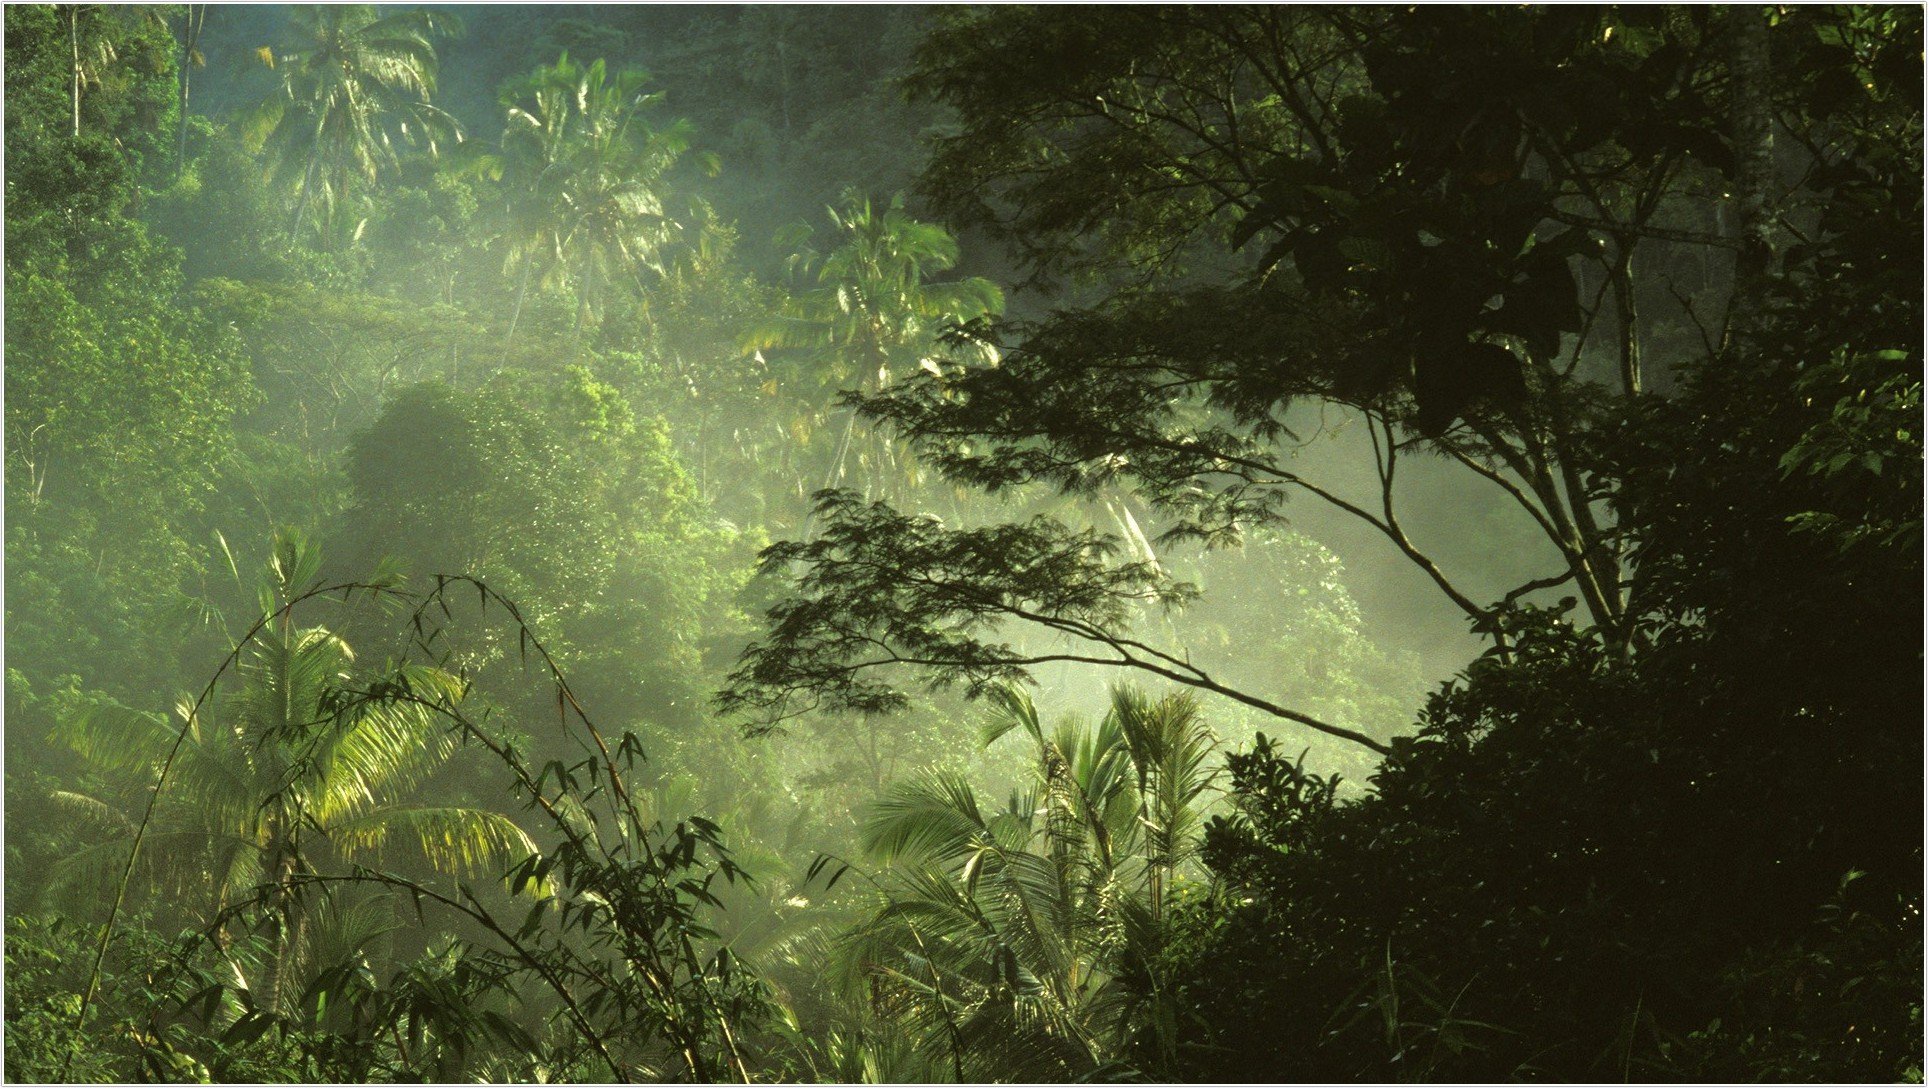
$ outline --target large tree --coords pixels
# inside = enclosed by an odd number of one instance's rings
[[[1224,1080],[1702,1078],[1909,1079],[1920,1075],[1920,626],[1921,62],[1918,12],[1731,9],[1135,9],[1098,18],[1037,10],[958,13],[926,53],[926,84],[962,111],[930,181],[955,211],[1008,236],[1043,278],[1087,277],[1065,308],[1006,337],[1000,366],[910,382],[865,401],[954,477],[996,489],[1045,482],[1087,491],[1122,479],[1159,504],[1166,529],[1214,541],[1278,517],[1291,494],[1360,518],[1426,574],[1494,646],[1426,708],[1417,738],[1394,738],[1369,794],[1352,802],[1268,745],[1233,766],[1240,819],[1218,826],[1207,853],[1227,895],[1194,915],[1182,1034],[1201,1075]],[[799,587],[745,663],[731,699],[773,710],[795,694],[863,710],[897,705],[903,667],[980,686],[1057,658],[1133,666],[1205,689],[1227,686],[1208,664],[1124,629],[1142,600],[1182,602],[1188,590],[1107,554],[1110,543],[1051,523],[957,529],[837,496],[822,540],[770,554]],[[1563,566],[1485,601],[1416,545],[1394,485],[1421,450],[1465,468],[1545,536]],[[1312,401],[1367,432],[1374,490],[1358,497],[1298,470],[1287,406]],[[1015,622],[1076,637],[1044,652],[1001,639]],[[1336,732],[1284,700],[1244,693],[1283,717]],[[1565,607],[1523,601],[1539,587],[1573,595]]]
[[[1102,15],[1022,8],[953,13],[925,45],[916,85],[959,110],[960,131],[942,140],[926,183],[944,209],[1007,240],[1043,285],[1080,285],[1076,304],[990,334],[1004,350],[999,364],[915,377],[862,400],[862,412],[901,431],[950,479],[998,491],[1040,482],[1089,494],[1121,483],[1152,504],[1166,535],[1218,544],[1284,516],[1288,499],[1322,504],[1369,527],[1505,653],[1507,607],[1532,594],[1571,593],[1600,639],[1623,655],[1642,644],[1629,542],[1603,504],[1618,482],[1596,453],[1599,423],[1670,385],[1674,365],[1705,356],[1769,303],[1755,281],[1810,232],[1862,154],[1840,134],[1868,118],[1906,131],[1914,70],[1893,14],[1590,8],[1510,9],[1136,8]],[[1151,564],[1113,562],[1107,542],[1048,521],[988,530],[947,528],[841,497],[821,540],[772,552],[772,570],[800,572],[800,594],[774,611],[771,637],[751,648],[725,703],[782,714],[798,694],[863,711],[897,706],[897,666],[976,685],[1066,658],[1145,669],[1200,688],[1228,689],[1183,653],[1137,640],[1121,627],[1136,603],[1180,604],[1190,593]],[[1402,502],[1402,467],[1424,454],[1460,466],[1546,542],[1547,567],[1514,571],[1495,601],[1418,545]],[[1364,493],[1311,477],[1292,461],[1296,406],[1315,404],[1354,424],[1375,485]],[[1361,735],[1300,712],[1292,695],[1245,692],[1236,697],[1303,725],[1382,748],[1392,721]],[[1072,650],[1029,652],[991,634],[1014,621],[1073,637]],[[1764,81],[1749,50],[1761,35],[1791,75]]]

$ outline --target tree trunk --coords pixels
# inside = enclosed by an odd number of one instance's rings
[[[183,45],[180,63],[180,90],[179,111],[177,119],[177,162],[176,177],[177,181],[183,176],[185,168],[188,120],[189,114],[191,70],[196,53],[199,35],[206,16],[206,4],[201,5],[199,19],[195,13],[195,5],[186,5],[183,26]]]
[[[312,193],[314,180],[319,170],[320,163],[318,159],[311,162],[304,177],[299,198],[289,229],[289,242],[291,246],[295,243]]]
[[[305,920],[299,897],[292,895],[289,886],[297,866],[296,855],[284,847],[276,852],[276,857],[269,870],[276,890],[273,895],[279,900],[276,910],[276,937],[274,954],[263,980],[264,999],[267,1007],[278,1014],[285,1012],[281,993],[287,986],[305,927]]]
[[[72,137],[79,138],[81,127],[80,106],[82,71],[78,38],[78,21],[80,5],[69,6],[71,59],[72,66],[71,79]]]
[[[460,347],[452,338],[450,345],[450,360],[449,383],[452,388],[458,385],[460,361]],[[453,308],[453,289],[458,273],[452,270],[445,282],[444,299],[444,304]]]
[[[1154,547],[1130,510],[1123,493],[1115,490],[1115,494],[1106,497],[1103,502],[1106,509],[1120,529],[1127,543],[1139,561],[1146,564],[1156,571],[1164,571]]]
[[[505,337],[499,365],[505,364],[510,350],[525,300],[530,278],[531,264],[525,259],[520,277],[518,291],[512,313],[512,320]]]
[[[1738,248],[1727,338],[1730,343],[1750,339],[1760,326],[1767,278],[1772,258],[1769,199],[1774,179],[1773,136],[1770,97],[1771,81],[1769,31],[1763,8],[1751,5],[1736,5],[1725,9],[1730,91],[1728,107],[1731,140],[1737,156],[1733,188],[1735,212],[1734,227]]]
[[[1640,394],[1643,385],[1637,307],[1633,276],[1636,241],[1631,235],[1622,235],[1616,238],[1617,258],[1612,275],[1612,288],[1615,298],[1620,329],[1621,378],[1624,392],[1629,395]]]
[[[840,482],[843,475],[844,464],[851,444],[858,413],[857,406],[852,406],[847,413],[846,423],[831,469],[827,475],[822,490],[828,490],[834,487]],[[805,542],[809,542],[815,525],[816,512],[814,507],[807,516],[802,537]]]
[[[844,467],[852,441],[858,413],[857,406],[853,405],[847,413],[846,424],[830,470],[827,474],[823,487],[828,489],[838,486],[844,475]]]

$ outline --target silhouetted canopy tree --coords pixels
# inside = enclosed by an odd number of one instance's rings
[[[1570,588],[1601,638],[1628,654],[1639,641],[1628,538],[1604,507],[1619,479],[1599,454],[1599,429],[1678,365],[1714,351],[1725,327],[1748,328],[1767,297],[1726,287],[1743,238],[1767,239],[1772,259],[1807,235],[1816,210],[1852,191],[1857,159],[1834,134],[1863,123],[1906,134],[1913,70],[1883,18],[1808,10],[1777,21],[1769,33],[1804,75],[1764,84],[1735,59],[1765,11],[1577,8],[1511,11],[1229,7],[1082,12],[1006,9],[949,12],[923,50],[915,86],[958,109],[962,131],[943,140],[926,182],[945,209],[1006,239],[1046,284],[1068,274],[1104,285],[1098,298],[1026,324],[963,333],[999,343],[999,362],[911,378],[861,400],[861,413],[900,432],[947,478],[1000,493],[1038,483],[1087,495],[1121,484],[1152,503],[1166,536],[1220,544],[1310,498],[1370,526],[1504,650],[1506,607],[1530,594]],[[997,564],[957,565],[978,533],[893,519],[838,500],[827,510],[852,520],[852,550],[773,551],[773,574],[800,560],[799,599],[776,612],[772,638],[751,648],[730,705],[771,706],[796,689],[850,690],[842,678],[878,662],[915,661],[943,679],[980,667],[974,638],[947,648],[932,640],[962,618],[928,607],[933,600],[970,602],[968,617],[1070,627],[1102,647],[1118,628],[1012,600],[1004,580],[1042,552],[1000,554]],[[1398,466],[1421,453],[1448,458],[1496,489],[1552,547],[1565,569],[1522,572],[1498,602],[1480,602],[1413,539],[1397,501]],[[1351,494],[1294,470],[1288,411],[1309,402],[1348,412],[1369,436],[1377,494]],[[1733,147],[1735,126],[1767,109],[1794,134],[1768,154]],[[858,607],[841,590],[868,578],[878,556],[893,556],[893,577]],[[1775,207],[1732,209],[1721,194],[1768,185],[1751,171],[1772,172]],[[1121,576],[1093,562],[1075,576],[1098,588]],[[1636,289],[1630,268],[1667,268]]]

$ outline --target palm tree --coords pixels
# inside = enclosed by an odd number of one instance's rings
[[[163,17],[152,11],[128,11],[104,5],[71,4],[65,6],[70,53],[70,81],[71,135],[77,138],[81,135],[83,93],[101,88],[110,69],[120,61],[121,39],[137,20],[153,25],[162,23]]]
[[[943,227],[917,220],[906,212],[901,192],[879,215],[867,196],[847,190],[840,207],[828,209],[838,244],[825,255],[809,247],[810,227],[798,223],[779,236],[794,249],[788,263],[792,271],[811,277],[817,286],[792,296],[779,316],[754,328],[746,342],[747,350],[802,349],[824,387],[834,390],[854,388],[866,394],[888,386],[894,378],[921,369],[935,372],[942,368],[939,338],[947,327],[998,315],[1003,309],[1002,291],[982,276],[935,282],[930,277],[954,267],[959,255],[958,243]],[[842,479],[856,419],[855,407],[848,414],[824,487],[835,487]]]
[[[266,618],[238,665],[243,684],[232,704],[218,709],[181,704],[178,724],[110,702],[96,703],[62,723],[59,736],[105,779],[139,771],[132,781],[145,786],[185,730],[133,875],[149,892],[181,905],[206,904],[213,918],[235,904],[257,899],[275,906],[274,948],[261,990],[277,1006],[291,995],[294,963],[309,953],[308,910],[288,885],[327,858],[368,866],[410,856],[442,874],[498,875],[537,851],[533,840],[506,816],[475,808],[413,804],[407,798],[453,755],[458,739],[423,703],[462,698],[463,682],[439,669],[410,665],[377,677],[353,674],[354,656],[346,643],[325,628],[296,626],[291,603],[319,571],[320,557],[297,533],[283,533],[260,593]],[[127,856],[135,824],[120,805],[98,795],[59,791],[54,804],[98,826],[124,833],[65,859],[52,874],[52,895],[87,894],[110,888]]]
[[[654,128],[644,116],[663,96],[643,92],[650,77],[639,69],[625,69],[612,77],[600,58],[586,68],[564,53],[553,66],[541,67],[505,89],[501,100],[507,115],[501,142],[505,188],[508,193],[505,272],[518,270],[518,290],[504,349],[506,355],[531,285],[574,290],[577,298],[576,330],[600,315],[607,294],[626,283],[641,293],[643,272],[664,273],[663,255],[684,229],[666,210],[663,178],[688,149],[691,129],[685,120]]]
[[[373,182],[382,170],[397,164],[396,145],[422,146],[433,156],[442,141],[460,140],[459,128],[451,117],[429,103],[438,70],[433,38],[459,26],[449,15],[421,10],[381,16],[373,5],[297,5],[290,14],[301,47],[279,56],[264,48],[259,55],[282,74],[280,84],[247,118],[243,136],[254,151],[267,147],[272,177],[298,194],[288,236],[293,240],[314,202],[322,208],[324,234],[331,235],[352,185]]]
[[[1156,967],[1175,879],[1192,864],[1198,846],[1200,799],[1215,778],[1210,734],[1189,694],[1152,700],[1132,688],[1118,688],[1108,714],[1093,727],[1070,719],[1047,733],[1027,695],[1005,689],[986,742],[1021,729],[1036,746],[1033,784],[1001,811],[987,813],[969,783],[954,774],[933,769],[895,786],[875,805],[863,831],[866,850],[891,867],[879,880],[885,903],[851,938],[851,948],[879,982],[879,1000],[962,1080],[1067,1081],[1122,1061],[1132,1048],[1162,1052],[1160,1027],[1171,1010]]]

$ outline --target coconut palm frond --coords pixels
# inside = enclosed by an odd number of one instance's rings
[[[255,754],[232,728],[211,727],[203,736],[184,745],[173,766],[163,803],[193,812],[196,824],[209,830],[249,838],[260,820],[259,799],[273,784],[256,776]]]
[[[495,878],[537,853],[536,844],[518,825],[502,814],[462,807],[416,807],[385,806],[324,829],[330,842],[349,862],[381,867],[385,859],[406,854],[421,858],[439,872]]]
[[[297,979],[308,980],[328,969],[356,965],[366,968],[372,954],[380,952],[387,936],[403,929],[407,918],[393,898],[387,895],[356,895],[344,890],[337,890],[320,900],[309,916],[305,940],[298,963]]]
[[[289,107],[289,100],[284,94],[271,94],[240,116],[235,123],[237,132],[244,146],[250,153],[260,154],[269,141],[270,137],[281,125]]]
[[[212,861],[226,837],[198,830],[149,830],[135,856],[129,883],[180,903],[206,902],[206,894],[212,884]],[[81,918],[105,911],[129,858],[132,838],[117,838],[70,853],[50,867],[44,898]]]
[[[430,710],[415,703],[388,700],[365,703],[356,708],[350,725],[328,736],[326,745],[315,753],[308,804],[315,818],[326,824],[334,824],[370,810],[393,797],[404,795],[420,786],[453,755],[459,741],[453,731]]]
[[[132,709],[111,700],[101,699],[90,702],[77,713],[62,720],[56,727],[55,737],[96,768],[109,771],[129,770],[157,764],[165,758],[176,739],[178,727],[173,727],[164,716]]]
[[[904,859],[913,861],[956,856],[992,839],[972,788],[962,776],[933,768],[890,788],[873,805],[861,832],[864,849],[884,861]]]
[[[1005,304],[1004,294],[996,284],[982,277],[971,277],[966,279],[928,284],[924,286],[920,301],[922,314],[927,317],[956,321],[966,321],[979,316],[1001,312]]]
[[[131,837],[135,829],[133,822],[117,808],[94,797],[73,792],[56,790],[48,795],[51,806],[68,820],[79,823],[82,827]]]
[[[236,839],[225,843],[218,849],[219,857],[212,871],[217,877],[216,890],[218,909],[239,903],[266,881],[265,859],[258,843]]]
[[[800,316],[780,314],[769,316],[750,322],[739,342],[741,349],[746,352],[780,349],[803,350],[826,348],[834,342],[834,334],[822,322]]]
[[[1021,728],[1038,744],[1043,744],[1043,731],[1036,708],[1027,689],[1017,684],[1001,684],[992,687],[987,694],[993,709],[981,729],[981,743],[988,747],[1014,729]]]
[[[328,720],[326,693],[340,685],[354,657],[346,643],[332,633],[320,628],[284,632],[271,627],[259,632],[241,671],[246,686],[240,704],[240,722],[246,741],[257,748],[298,740],[314,733]]]

